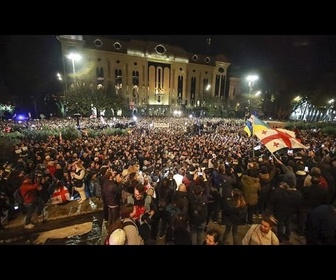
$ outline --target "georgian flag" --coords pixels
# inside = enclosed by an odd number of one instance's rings
[[[55,191],[53,193],[51,198],[52,204],[57,204],[62,203],[66,201],[70,201],[71,199],[70,194],[67,188],[68,187],[62,186],[60,187],[55,189]]]
[[[295,149],[307,149],[307,147],[302,144],[299,140],[295,138],[295,133],[291,131],[283,129],[274,129],[266,128],[255,132],[255,134],[271,153],[273,153],[279,150],[284,148]]]

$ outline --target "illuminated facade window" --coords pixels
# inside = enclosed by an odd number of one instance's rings
[[[93,35],[85,35],[82,40],[73,40],[69,37],[57,36],[62,45],[63,55],[74,49],[82,55],[82,61],[76,64],[76,78],[85,81],[95,86],[100,85],[105,86],[110,85],[116,90],[116,94],[121,94],[130,102],[134,102],[134,106],[147,107],[147,113],[151,107],[153,113],[159,107],[167,111],[180,107],[202,105],[205,100],[205,96],[224,97],[227,70],[230,65],[224,55],[213,56],[202,54],[189,53],[180,47],[160,44],[148,41],[111,39],[107,37],[98,39]],[[65,83],[71,84],[73,71],[71,65],[65,68],[66,75]],[[64,61],[68,66],[69,62],[65,57]],[[205,89],[210,86],[208,90]]]

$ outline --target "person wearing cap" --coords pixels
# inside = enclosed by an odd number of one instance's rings
[[[304,196],[302,196],[302,200],[301,205],[298,210],[297,213],[294,213],[294,217],[296,217],[296,220],[294,220],[294,224],[296,221],[297,226],[297,230],[296,230],[299,236],[299,238],[303,238],[305,225],[306,218],[307,214],[303,207],[304,201]],[[296,183],[296,189],[302,193],[303,193],[303,189],[304,181],[307,175],[308,175],[303,164],[298,164],[295,169]]]
[[[279,240],[276,234],[273,232],[272,227],[276,225],[277,221],[274,216],[273,216],[269,214],[265,214],[264,216],[263,214],[260,224],[256,224],[252,225],[246,233],[242,240],[242,245],[280,245]]]
[[[304,181],[307,175],[308,175],[305,169],[304,165],[300,165],[302,164],[298,165],[297,165],[295,173],[296,179],[296,188],[301,191],[304,185]]]

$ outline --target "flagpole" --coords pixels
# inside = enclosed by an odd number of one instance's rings
[[[254,149],[255,139],[254,135],[252,135],[253,139],[252,138],[252,143],[253,155],[253,159],[255,156],[255,150]]]
[[[275,156],[273,152],[269,151],[273,157],[274,158],[275,158],[277,162],[282,164],[282,161]]]
[[[252,131],[252,135],[251,136],[253,137],[252,142],[252,151],[253,149],[252,154],[253,159],[255,156],[255,152],[254,148],[255,144],[255,137],[253,129]],[[249,119],[253,118],[252,117],[252,115],[250,115]]]
[[[273,157],[273,158],[277,159],[273,152],[270,151],[270,152]]]

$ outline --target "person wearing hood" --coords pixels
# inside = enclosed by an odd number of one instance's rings
[[[276,171],[276,168],[274,164],[269,165],[270,170],[265,164],[261,168],[258,176],[261,188],[258,194],[258,202],[257,207],[258,217],[261,218],[261,216],[266,210],[267,206],[271,193],[274,188],[274,184],[275,184],[273,179],[275,175]]]

